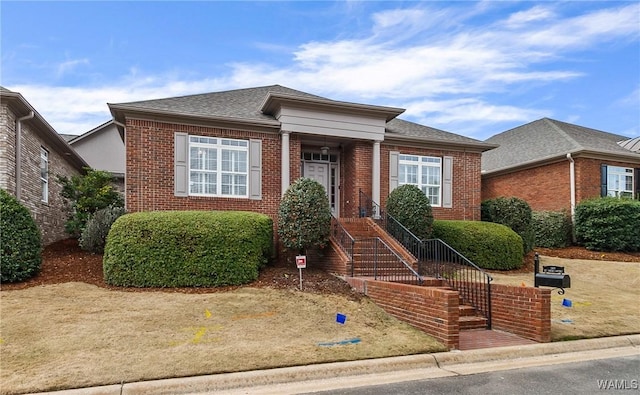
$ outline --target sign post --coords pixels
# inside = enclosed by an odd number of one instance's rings
[[[302,269],[307,267],[306,266],[306,255],[300,255],[296,256],[296,263],[298,270],[299,268],[300,284],[300,290],[302,290]]]

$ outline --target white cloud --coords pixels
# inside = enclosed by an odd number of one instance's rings
[[[435,9],[432,3],[423,8],[395,9],[372,14],[370,32],[356,32],[357,38],[302,43],[291,53],[292,59],[288,66],[281,67],[265,63],[233,63],[228,65],[229,73],[216,79],[207,78],[187,80],[179,72],[151,75],[132,67],[128,75],[102,86],[64,87],[37,85],[8,86],[24,95],[60,133],[82,133],[110,118],[106,103],[126,102],[261,85],[280,84],[337,99],[407,107],[406,117],[454,132],[476,134],[479,128],[507,122],[526,122],[551,114],[547,109],[529,109],[489,102],[488,95],[534,84],[551,84],[584,77],[583,72],[554,66],[550,61],[618,39],[637,39],[640,31],[637,24],[640,4],[635,3],[620,7],[599,10],[572,17],[561,18],[559,7],[537,6],[510,15],[501,20],[480,26],[471,22],[494,4],[478,3],[473,7],[454,7]],[[58,71],[63,73],[90,62],[86,59],[76,59],[59,64]],[[286,46],[277,46],[277,50],[287,50]]]
[[[69,60],[59,63],[56,68],[57,73],[58,77],[60,77],[70,72],[75,70],[78,66],[83,65],[89,65],[89,60],[85,58],[77,59]]]

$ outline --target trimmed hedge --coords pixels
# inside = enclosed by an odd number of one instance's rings
[[[40,232],[35,222],[27,208],[18,202],[16,198],[0,188],[0,282],[19,282],[35,276],[40,270],[42,249]]]
[[[521,268],[524,262],[524,256],[522,238],[507,226],[490,222],[446,220],[436,220],[433,225],[434,237],[442,240],[478,266],[484,269],[499,270],[508,270]]]
[[[113,285],[143,287],[205,287],[243,284],[256,280],[261,267],[266,264],[272,253],[273,243],[273,223],[270,217],[262,214],[245,212],[169,211],[159,212],[143,212],[123,215],[114,222],[107,237],[103,262],[105,282]]]
[[[590,250],[603,251],[622,251],[631,252],[640,250],[640,201],[606,197],[583,201],[577,205],[575,212],[575,233],[578,242]]]
[[[486,200],[481,203],[481,220],[506,225],[516,232],[522,238],[524,251],[525,255],[535,247],[535,233],[532,227],[532,211],[529,205],[525,200],[515,197],[498,197],[498,198]]]
[[[560,212],[548,211],[534,211],[532,214],[532,225],[535,235],[535,245],[539,247],[550,248],[559,248],[571,245],[572,225],[570,215],[565,211]]]
[[[393,217],[417,237],[422,240],[432,238],[432,228],[433,220],[432,210],[429,199],[420,188],[414,185],[406,184],[394,189],[389,195],[386,204],[386,212]]]

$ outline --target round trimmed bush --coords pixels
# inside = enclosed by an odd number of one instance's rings
[[[281,200],[278,213],[278,233],[281,242],[284,247],[291,250],[301,250],[311,247],[324,247],[329,240],[331,221],[331,211],[327,194],[323,186],[318,182],[309,178],[299,178],[290,185]]]
[[[523,244],[520,236],[507,226],[490,222],[470,221],[436,220],[433,225],[434,237],[439,238],[482,269],[503,270],[517,269],[523,266],[524,260]]]
[[[406,184],[396,188],[389,194],[386,204],[386,211],[417,237],[421,240],[432,238],[432,228],[434,220],[432,213],[432,209],[428,198],[417,186]]]
[[[41,253],[42,249],[40,232],[27,208],[20,204],[17,199],[4,190],[0,189],[0,272],[1,282],[19,282],[35,276],[39,272],[41,265]]]

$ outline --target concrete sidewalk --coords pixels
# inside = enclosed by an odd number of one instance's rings
[[[409,356],[313,365],[203,376],[158,380],[52,392],[40,394],[73,395],[115,395],[232,394],[291,394],[431,378],[460,375],[528,367],[640,354],[640,335],[621,336],[550,343],[492,348],[464,351],[457,351]]]

